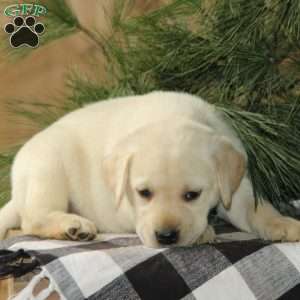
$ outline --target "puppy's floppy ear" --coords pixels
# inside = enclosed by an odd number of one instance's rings
[[[230,142],[223,138],[218,138],[217,146],[213,154],[218,183],[223,204],[226,209],[229,209],[231,205],[233,195],[238,188],[243,177],[245,172],[246,164],[246,160],[243,154],[238,151],[232,146]]]
[[[130,161],[131,163],[132,154],[126,153],[126,150],[123,152],[115,149],[112,153],[105,157],[102,163],[104,178],[105,181],[108,186],[115,194],[117,208],[119,208],[124,197],[125,196],[129,177]]]

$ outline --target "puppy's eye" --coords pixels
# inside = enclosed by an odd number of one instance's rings
[[[151,191],[148,189],[142,189],[144,190],[139,190],[138,192],[141,197],[147,199],[151,199],[153,195]]]
[[[190,192],[186,192],[183,196],[184,200],[188,202],[191,201],[195,200],[200,196],[201,192],[189,191]]]

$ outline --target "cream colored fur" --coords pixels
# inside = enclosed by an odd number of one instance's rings
[[[24,233],[36,235],[47,238],[85,240],[93,239],[97,232],[114,232],[119,233],[136,232],[147,246],[156,247],[162,246],[155,240],[155,232],[167,228],[174,228],[181,233],[177,245],[185,245],[197,242],[211,242],[215,236],[213,230],[207,223],[207,216],[211,208],[217,206],[219,215],[244,231],[255,232],[261,238],[273,240],[296,241],[300,240],[300,222],[281,215],[267,202],[261,203],[255,212],[252,187],[247,175],[247,156],[240,141],[216,109],[199,98],[184,93],[162,92],[154,92],[146,95],[127,97],[96,103],[68,114],[43,131],[36,135],[24,145],[17,155],[12,168],[12,199],[0,212],[0,238],[3,238],[8,228],[21,227]],[[201,192],[199,198],[189,202],[184,201],[183,194],[189,191]],[[151,199],[143,199],[137,191],[148,188],[153,194]]]

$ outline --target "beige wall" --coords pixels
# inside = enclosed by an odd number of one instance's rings
[[[29,137],[37,130],[23,121],[16,121],[16,118],[8,113],[5,104],[10,99],[18,98],[27,101],[37,100],[49,102],[54,101],[58,98],[62,99],[69,92],[66,88],[65,83],[66,75],[70,67],[76,66],[79,70],[91,74],[93,71],[90,61],[96,61],[98,75],[105,77],[105,59],[97,45],[83,33],[78,32],[71,35],[52,42],[46,46],[35,49],[26,57],[13,62],[9,62],[4,51],[0,52],[0,150]],[[69,3],[74,12],[78,17],[82,25],[91,29],[95,28],[107,36],[111,33],[110,18],[113,12],[113,0],[90,0],[86,1],[78,0],[68,0]],[[126,13],[131,15],[141,14],[148,10],[159,6],[165,0],[137,0],[134,8]],[[4,7],[1,0],[0,5],[1,14],[0,21],[1,28],[8,21],[2,14]],[[0,39],[0,44],[8,43],[6,34],[1,29]]]

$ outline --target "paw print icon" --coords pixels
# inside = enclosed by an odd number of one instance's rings
[[[45,31],[45,26],[41,23],[36,23],[34,16],[29,16],[25,18],[18,16],[14,18],[13,22],[5,25],[4,29],[7,34],[10,34],[10,43],[12,47],[17,48],[21,46],[28,46],[34,48],[39,45],[39,36]]]

